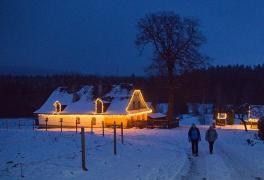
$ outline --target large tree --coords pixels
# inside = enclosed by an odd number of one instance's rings
[[[138,33],[136,39],[136,45],[142,49],[142,51],[145,46],[149,45],[153,47],[153,62],[150,67],[154,69],[158,69],[158,73],[159,72],[165,73],[168,81],[168,91],[169,95],[168,102],[168,113],[167,111],[168,127],[173,118],[174,108],[174,91],[175,93],[174,79],[176,73],[181,73],[202,65],[207,61],[207,57],[203,55],[199,51],[200,46],[207,41],[199,29],[199,24],[197,20],[190,18],[182,17],[178,15],[173,12],[159,12],[155,13],[147,14],[144,18],[140,19],[137,25],[138,29]]]

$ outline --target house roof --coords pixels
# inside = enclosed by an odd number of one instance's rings
[[[58,101],[62,104],[60,105],[68,105],[72,103],[72,94],[68,93],[64,88],[60,87],[59,87],[51,93],[51,94],[44,104],[37,110],[33,113],[41,114],[39,113],[53,113],[54,109],[53,103],[56,101]]]
[[[41,108],[34,112],[38,114],[54,114],[54,108],[53,103],[58,100],[61,104],[67,106],[59,114],[91,114],[95,112],[95,103],[92,95],[93,93],[93,86],[85,86],[77,92],[73,93],[69,93],[65,90],[63,91],[59,88],[54,91],[48,99],[41,107]],[[119,85],[113,85],[112,90],[104,95],[102,99],[106,106],[103,106],[106,108],[104,114],[127,114],[126,108],[127,108],[130,99],[132,94],[130,89]],[[75,93],[80,97],[73,103],[73,97]]]
[[[90,105],[93,101],[92,100],[92,91],[93,87],[91,86],[85,86],[82,88],[77,92],[75,93],[81,98],[77,101],[73,103],[73,99],[74,93],[68,93],[65,89],[65,88],[60,87],[53,91],[45,103],[37,110],[33,113],[40,114],[53,114],[54,112],[54,108],[53,103],[58,100],[61,104],[66,106],[66,108],[62,110],[61,114],[66,113],[72,113],[76,111],[81,111],[78,113],[90,111],[90,110],[95,108]],[[84,107],[88,108],[84,110]]]
[[[126,113],[126,108],[128,104],[129,99],[127,98],[114,98],[110,104],[108,108],[105,113],[108,114],[126,114],[127,112]]]
[[[152,113],[148,115],[150,118],[155,119],[162,118],[166,117],[166,115],[162,113]]]

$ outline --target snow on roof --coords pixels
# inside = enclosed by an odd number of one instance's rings
[[[78,113],[90,111],[94,108],[92,104],[92,93],[93,87],[91,86],[84,86],[84,87],[80,89],[77,93],[80,98],[77,102],[73,102],[73,94],[75,93],[68,93],[65,89],[60,87],[53,91],[45,103],[36,111],[34,113],[40,114],[43,113],[48,113],[52,114],[54,112],[54,108],[53,104],[55,101],[59,101],[62,105],[66,105],[66,108],[61,112],[64,113]]]
[[[152,113],[148,115],[150,118],[154,118],[153,119],[166,117],[166,115],[162,113]]]
[[[129,89],[125,88],[120,85],[113,85],[112,88],[112,90],[103,96],[106,97],[121,97],[119,98],[123,97],[127,97],[127,98],[131,95],[131,91]]]
[[[126,98],[114,98],[108,108],[106,112],[108,114],[124,114],[128,113],[126,112],[126,108],[128,104],[128,100],[130,99]]]
[[[46,102],[44,103],[40,109],[34,112],[35,113],[42,114],[40,113],[50,114],[54,113],[54,108],[53,104],[55,101],[59,101],[62,105],[66,105],[65,109],[60,113],[65,114],[89,114],[94,112],[95,110],[95,104],[93,98],[92,91],[93,93],[93,86],[85,86],[82,88],[77,92],[73,93],[69,93],[61,88],[57,88],[50,96]],[[120,85],[113,85],[112,90],[108,93],[103,96],[104,97],[109,97],[111,98],[111,102],[109,101],[103,100],[104,103],[110,103],[110,104],[106,111],[107,114],[126,114],[126,108],[128,104],[129,99],[131,96],[131,91],[127,88],[123,87]],[[73,95],[76,94],[81,98],[74,102],[73,101]]]
[[[93,88],[92,86],[84,86],[84,87],[80,89],[77,93],[79,95],[80,99],[77,101],[73,103],[68,105],[62,113],[67,114],[88,114],[94,112],[95,109],[94,104],[93,98],[92,94]]]
[[[60,87],[59,87],[51,93],[51,94],[44,104],[37,110],[33,113],[53,113],[54,109],[53,103],[56,101],[58,101],[62,104],[60,105],[68,105],[72,103],[72,94],[68,93],[64,88]]]

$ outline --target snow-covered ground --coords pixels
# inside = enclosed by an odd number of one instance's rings
[[[202,141],[199,146],[200,148],[198,157],[193,157],[191,154],[190,144],[187,137],[188,125],[186,121],[183,127],[172,129],[124,129],[124,144],[120,144],[120,129],[117,130],[118,136],[117,155],[113,155],[113,133],[112,129],[106,129],[106,134],[104,138],[101,134],[101,129],[96,129],[94,134],[89,133],[90,129],[86,129],[86,149],[87,159],[86,159],[88,171],[82,171],[81,166],[81,153],[80,134],[73,131],[65,131],[61,133],[59,131],[32,130],[28,122],[28,128],[17,129],[17,126],[9,126],[9,129],[0,128],[0,179],[21,179],[21,168],[22,170],[23,179],[94,179],[121,179],[193,179],[208,179],[212,180],[225,179],[264,179],[264,143],[255,138],[256,131],[245,132],[239,129],[230,129],[222,128],[217,129],[219,137],[215,145],[215,154],[209,155],[207,144],[204,139],[205,130],[209,127],[205,126],[199,126],[202,134]],[[196,122],[194,118],[189,117],[189,123]],[[247,139],[251,140],[249,145]]]

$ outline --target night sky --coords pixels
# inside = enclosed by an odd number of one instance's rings
[[[238,64],[256,65],[264,63],[264,0],[258,0],[251,1],[245,0],[183,0],[179,1],[173,0],[169,1],[161,0],[134,0],[128,1],[124,0],[94,1],[86,0],[0,0],[0,73],[29,74],[58,73],[69,72],[103,75],[130,75],[134,73],[138,75],[144,75],[144,68],[151,62],[151,53],[147,52],[140,56],[134,42],[137,31],[136,26],[137,21],[147,13],[165,10],[173,11],[184,16],[195,17],[200,20],[201,29],[207,38],[207,43],[201,50],[213,59],[213,65]]]

